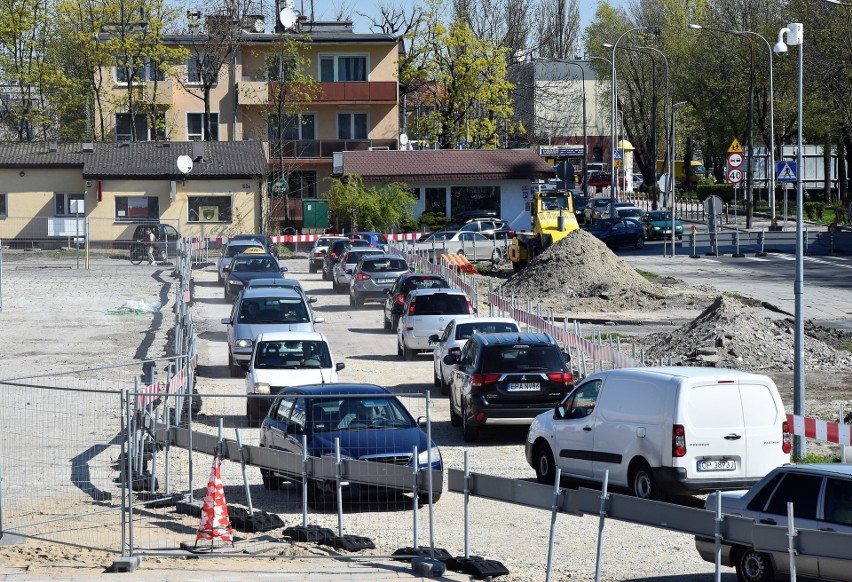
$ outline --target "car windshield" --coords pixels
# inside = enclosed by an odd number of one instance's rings
[[[618,216],[624,218],[632,218],[637,217],[635,218],[641,217],[642,213],[641,209],[635,208],[624,208],[622,209],[617,209]]]
[[[242,244],[232,244],[225,247],[224,256],[227,257],[233,257],[240,253],[244,252],[249,249],[264,250],[259,246],[250,245]]]
[[[364,261],[361,266],[361,270],[365,272],[386,272],[403,271],[408,270],[408,266],[405,260],[400,258],[389,258],[378,260],[372,259]]]
[[[357,263],[360,258],[365,255],[372,254],[381,254],[381,251],[378,249],[360,249],[358,250],[350,250],[346,255],[344,260],[345,264],[353,264]]]
[[[506,373],[547,370],[554,371],[561,371],[564,367],[562,357],[557,347],[552,345],[548,346],[534,346],[518,345],[516,346],[495,346],[487,347],[483,356],[482,373]]]
[[[543,197],[541,200],[542,210],[552,210],[567,209],[568,205],[567,203],[567,199],[563,197]]]
[[[430,236],[428,240],[447,240],[452,238],[456,233],[455,231],[440,231],[442,232],[437,232]]]
[[[358,396],[322,399],[316,399],[311,405],[311,420],[314,432],[322,432],[377,429],[405,429],[414,428],[416,424],[411,416],[405,409],[396,397],[383,395],[362,395]]]
[[[442,277],[438,276],[420,276],[418,277],[411,277],[404,282],[404,292],[406,293],[414,289],[443,288],[449,287],[449,283]]]
[[[672,218],[671,213],[667,211],[652,211],[648,213],[648,221],[670,221]]]
[[[470,314],[466,297],[462,295],[441,293],[430,294],[422,295],[415,298],[414,303],[413,315],[453,315]]]
[[[304,303],[300,298],[294,297],[283,298],[279,297],[271,297],[267,298],[258,298],[244,299],[241,303],[238,318],[238,323],[248,324],[293,323],[306,323],[310,322],[308,311]]]
[[[456,325],[455,340],[465,340],[469,338],[475,333],[510,333],[519,331],[516,324],[508,322],[474,322]]]
[[[239,256],[234,259],[231,269],[232,273],[247,272],[279,272],[279,267],[275,261],[268,257],[263,257]]]
[[[332,364],[328,346],[324,341],[291,340],[261,341],[257,347],[254,363],[255,369],[288,369],[311,368],[330,368]]]

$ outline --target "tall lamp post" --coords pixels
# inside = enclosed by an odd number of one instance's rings
[[[583,65],[579,62],[568,60],[560,60],[557,62],[562,62],[568,64],[573,65],[578,67],[581,73],[582,93],[583,141],[584,146],[583,155],[583,181],[584,189],[587,182],[588,143],[587,126],[586,99],[585,73]]]
[[[803,115],[802,111],[803,95],[803,44],[804,40],[803,25],[799,23],[792,23],[778,32],[778,41],[772,50],[779,55],[787,52],[789,46],[798,46],[798,82],[797,155],[796,231],[796,252],[794,294],[795,304],[794,363],[794,415],[805,415],[804,348],[803,289],[803,154]],[[800,435],[794,435],[793,460],[801,460],[805,455],[805,439]]]
[[[611,147],[611,202],[613,209],[616,200],[617,182],[618,183],[615,162],[617,144],[615,140],[616,126],[617,81],[615,64],[616,60],[615,52],[621,39],[629,33],[646,29],[647,27],[643,26],[639,26],[630,29],[621,34],[612,45],[611,66],[611,126],[612,130]]]
[[[769,56],[769,87],[770,97],[769,101],[770,109],[770,143],[769,150],[770,156],[769,175],[770,179],[769,200],[771,216],[771,223],[774,227],[776,222],[775,193],[776,186],[775,165],[774,111],[773,61],[773,50],[767,39],[758,33],[751,31],[728,30],[705,25],[689,24],[688,27],[695,30],[709,30],[721,33],[744,37],[745,36],[754,36],[761,39],[767,48]]]
[[[688,103],[685,101],[672,104],[671,109],[671,136],[670,143],[671,145],[669,161],[669,167],[671,171],[671,160],[675,153],[675,139],[676,113],[679,108]],[[672,223],[671,225],[672,243],[672,258],[674,258],[676,253],[675,246],[675,214],[674,193],[671,189],[670,207]],[[667,182],[671,185],[673,182],[673,176],[670,174]]]

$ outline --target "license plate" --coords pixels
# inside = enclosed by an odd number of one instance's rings
[[[540,391],[540,383],[526,382],[522,382],[520,383],[509,383],[508,387],[508,391]]]
[[[395,280],[393,279],[388,278],[384,279],[380,279],[379,278],[378,283],[383,284],[393,283]]]
[[[736,470],[736,461],[732,460],[702,460],[697,462],[697,471],[701,472],[706,471],[731,471]]]

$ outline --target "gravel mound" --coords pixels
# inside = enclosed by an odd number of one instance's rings
[[[772,320],[755,316],[749,308],[737,299],[721,295],[693,321],[671,333],[652,334],[645,339],[652,343],[646,351],[649,363],[657,361],[662,357],[666,362],[671,355],[679,365],[693,366],[724,367],[755,371],[792,369],[794,362],[793,344],[794,330],[793,320]],[[806,369],[825,369],[852,366],[852,356],[847,352],[839,352],[829,345],[806,332],[804,361]],[[810,325],[811,330],[818,326]]]
[[[571,298],[596,298],[612,309],[627,309],[645,307],[667,295],[662,288],[648,281],[635,270],[619,258],[600,240],[583,230],[575,230],[532,260],[524,269],[514,275],[501,286],[502,293],[550,306],[557,310],[573,309]]]

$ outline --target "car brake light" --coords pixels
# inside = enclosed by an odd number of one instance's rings
[[[470,381],[471,392],[478,392],[482,391],[483,387],[487,385],[496,383],[499,380],[500,374],[471,374]]]
[[[782,451],[786,454],[790,453],[792,449],[792,436],[789,425],[788,421],[784,421],[782,425]]]
[[[358,273],[356,278],[359,282],[360,281],[371,279],[371,276],[363,273]]]
[[[334,259],[338,256],[337,255],[335,252],[331,252],[330,255],[331,258]]]
[[[573,375],[569,372],[557,372],[555,373],[548,373],[547,375],[548,379],[552,382],[562,383],[565,386],[570,386],[573,382]]]
[[[470,315],[474,315],[475,314],[474,310],[470,301],[469,300],[465,303],[467,303],[467,305],[469,312]]]
[[[672,457],[683,457],[686,455],[685,432],[683,425],[673,425],[672,438]]]
[[[412,300],[409,306],[409,314],[412,315],[414,314],[415,306],[415,299],[412,299]]]
[[[403,305],[404,303],[404,298],[405,300],[404,294],[400,293],[395,297],[395,302],[399,305]]]

